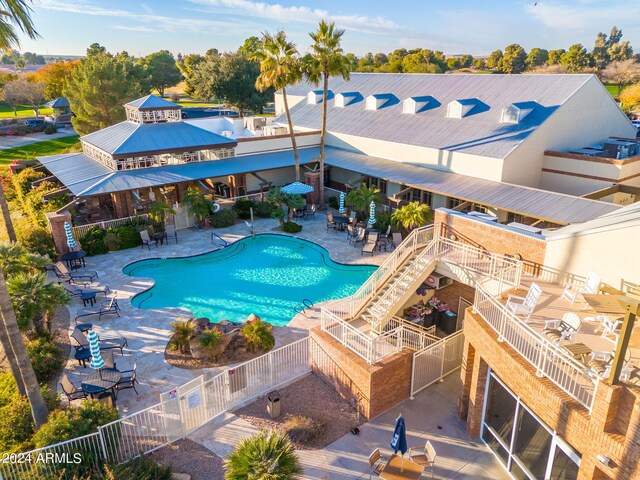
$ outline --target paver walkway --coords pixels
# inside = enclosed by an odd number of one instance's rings
[[[41,132],[33,133],[22,136],[3,136],[0,140],[0,150],[3,150],[11,148],[25,146],[34,143],[74,135],[76,134],[75,130],[71,127],[59,127],[56,133],[47,135]]]

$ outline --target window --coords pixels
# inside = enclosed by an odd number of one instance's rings
[[[489,386],[488,395],[487,408],[485,414],[485,421],[493,430],[504,441],[506,445],[510,445],[517,403],[516,399],[495,380],[492,378]]]
[[[546,470],[548,457],[552,439],[552,436],[526,409],[522,408],[519,411],[518,425],[515,433],[516,437],[514,449],[514,452],[522,462],[527,469],[533,474],[535,478],[544,478]]]
[[[449,209],[453,209],[455,208],[462,203],[463,203],[463,200],[458,199],[449,197],[447,197],[447,208]]]

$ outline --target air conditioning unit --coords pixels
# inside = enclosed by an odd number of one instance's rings
[[[438,290],[445,288],[453,283],[453,279],[437,273],[433,272],[427,278],[424,283],[429,287]]]

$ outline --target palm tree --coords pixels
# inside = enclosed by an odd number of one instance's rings
[[[335,22],[328,23],[322,19],[317,30],[309,34],[314,42],[311,48],[312,52],[306,66],[306,72],[309,80],[317,84],[322,76],[323,84],[322,116],[320,150],[319,155],[320,163],[319,204],[324,207],[324,163],[325,157],[324,152],[326,132],[327,110],[328,80],[330,76],[339,76],[348,81],[350,76],[349,64],[339,43],[345,30],[335,29]]]
[[[195,336],[195,329],[196,325],[193,319],[184,320],[178,319],[170,324],[171,329],[173,330],[174,334],[171,340],[171,348],[178,350],[182,353],[186,352],[189,345],[189,341]]]
[[[274,337],[272,333],[273,327],[272,325],[258,318],[252,321],[246,321],[241,330],[241,334],[247,341],[252,352],[256,352],[257,347],[265,351],[269,350],[274,347],[275,343]]]
[[[287,480],[299,478],[303,472],[294,448],[286,434],[274,431],[262,431],[251,437],[243,439],[225,460],[225,480]]]
[[[263,33],[263,37],[258,46],[258,50],[251,57],[259,62],[261,72],[256,81],[256,89],[262,92],[269,88],[273,88],[282,91],[283,101],[285,111],[294,154],[296,181],[300,181],[300,166],[299,155],[286,93],[286,87],[302,80],[302,68],[297,49],[294,43],[288,41],[284,30],[278,30],[275,34]]]
[[[15,274],[6,282],[19,328],[24,330],[36,323],[38,327],[45,327],[37,322],[44,312],[45,318],[49,318],[58,307],[69,303],[70,297],[63,287],[57,284],[48,282],[45,274],[28,272]]]
[[[392,220],[395,224],[400,226],[409,231],[415,228],[425,225],[432,217],[432,213],[428,205],[420,203],[416,201],[408,204],[394,211],[392,215]]]
[[[379,204],[381,199],[380,189],[375,186],[368,187],[363,184],[360,187],[349,192],[345,198],[345,202],[347,206],[354,209],[357,213],[360,220],[362,220],[368,216],[370,205],[372,201],[377,204]]]
[[[28,1],[22,0],[0,0],[0,50],[9,50],[14,47],[19,46],[19,38],[15,28],[16,26],[32,40],[40,36],[35,29],[31,17],[31,8]]]
[[[205,217],[211,213],[211,204],[206,199],[202,191],[194,186],[190,186],[184,194],[183,201],[187,206],[189,210],[194,216],[196,220],[203,224]]]

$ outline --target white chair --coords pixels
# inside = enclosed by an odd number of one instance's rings
[[[518,296],[509,294],[506,304],[506,307],[514,313],[514,315],[522,315],[525,322],[527,322],[531,316],[542,292],[541,288],[536,283],[532,283],[525,297]]]
[[[553,343],[559,344],[565,340],[573,340],[574,335],[579,331],[581,324],[580,318],[576,313],[570,312],[566,312],[561,320],[554,319],[554,320],[545,320],[545,326],[542,332],[543,336]]]
[[[579,287],[571,284],[565,284],[565,286],[561,298],[567,300],[570,304],[572,306],[578,297],[582,294],[594,294],[598,292],[601,281],[601,277],[593,272],[589,272],[583,285]]]
[[[590,354],[590,358],[585,364],[601,377],[604,378],[608,377],[611,371],[613,357],[615,353],[611,352],[599,351],[595,351]],[[635,366],[631,363],[630,359],[626,359],[621,371],[620,376],[624,381],[628,381],[635,368]]]
[[[381,454],[379,449],[375,449],[369,456],[370,474],[370,480],[373,474],[379,476],[383,469],[385,465],[384,458]]]
[[[431,476],[433,479],[435,460],[437,455],[433,446],[430,441],[427,441],[423,450],[413,448],[413,447],[409,449],[409,460],[414,462],[424,467],[431,466]],[[417,450],[417,453],[413,453],[414,450]]]
[[[150,250],[150,245],[154,245],[158,248],[158,243],[156,239],[151,239],[147,230],[146,229],[141,231],[140,230],[140,235],[142,243],[142,248],[144,248],[145,244]]]
[[[612,320],[606,315],[599,315],[595,318],[600,321],[600,325],[594,329],[594,333],[596,333],[602,329],[601,337],[614,341],[617,345],[618,338],[619,340],[620,330],[623,322],[623,318],[617,318],[616,320]],[[614,338],[608,338],[609,336]]]

